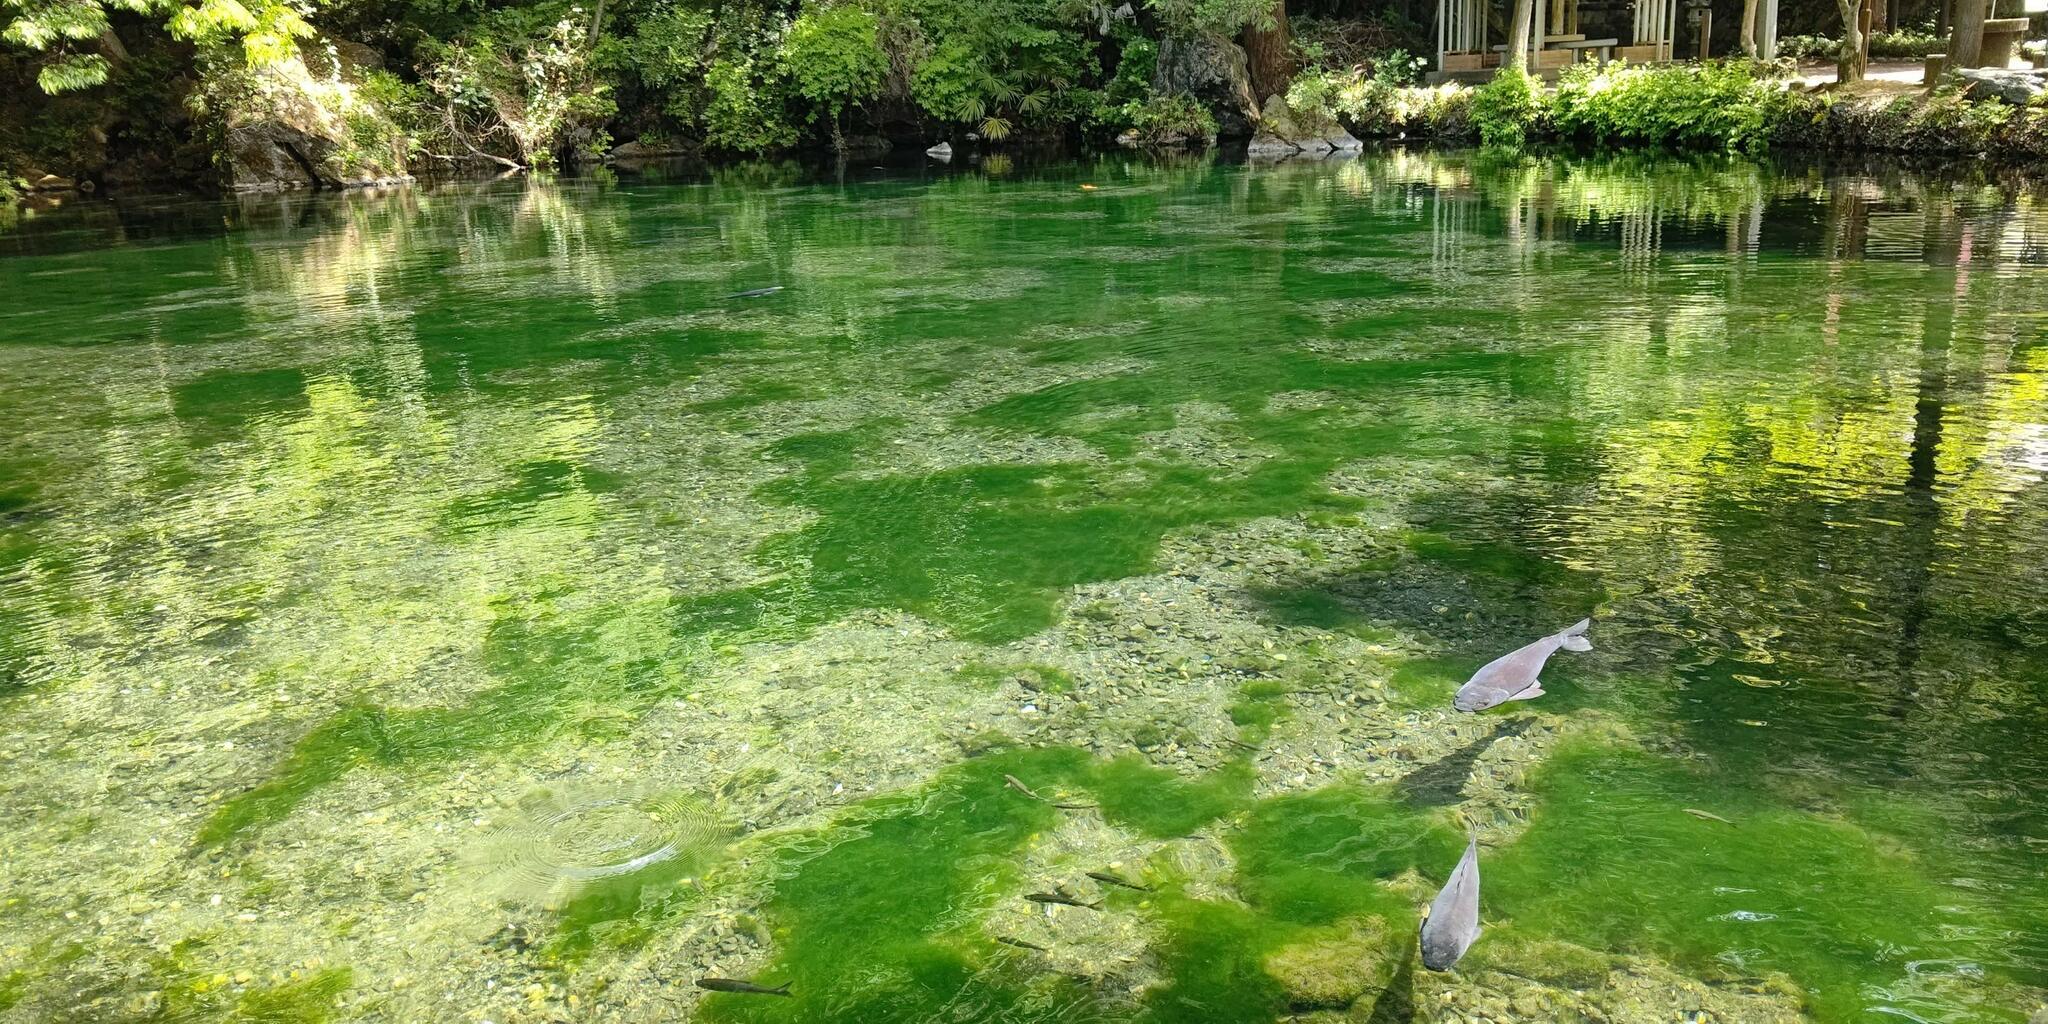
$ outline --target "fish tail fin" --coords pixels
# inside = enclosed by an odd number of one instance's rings
[[[781,985],[767,990],[770,994],[786,996],[790,995],[790,991],[791,983],[785,983]]]
[[[1590,618],[1581,620],[1561,633],[1562,639],[1560,645],[1563,649],[1576,652],[1584,652],[1592,650],[1592,644],[1582,635],[1590,628]]]

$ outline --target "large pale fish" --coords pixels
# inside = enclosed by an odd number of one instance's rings
[[[1549,657],[1559,649],[1582,652],[1591,650],[1591,644],[1582,634],[1590,627],[1590,619],[1585,619],[1562,631],[1529,644],[1481,667],[1456,693],[1453,704],[1459,711],[1472,712],[1481,711],[1511,700],[1528,700],[1545,694],[1538,677]]]
[[[1477,860],[1477,837],[1473,831],[1466,850],[1433,903],[1420,928],[1420,956],[1424,967],[1436,971],[1449,971],[1482,933],[1479,923],[1480,878]]]

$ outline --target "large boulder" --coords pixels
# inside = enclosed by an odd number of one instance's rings
[[[211,83],[210,90],[223,101],[226,183],[233,191],[268,191],[307,188],[344,188],[407,182],[405,137],[388,115],[360,92],[360,67],[349,56],[362,51],[314,39],[302,44],[300,54],[265,67],[236,73],[235,81]]]
[[[1964,68],[1957,71],[1967,97],[1977,100],[1998,100],[2023,107],[2048,90],[2048,82],[2041,71],[1991,68]]]
[[[1261,112],[1256,132],[1248,146],[1248,155],[1260,158],[1284,158],[1297,155],[1316,156],[1353,152],[1362,149],[1362,143],[1342,127],[1332,115],[1317,111],[1295,111],[1283,97],[1277,94],[1268,98]]]
[[[1243,138],[1252,134],[1257,115],[1257,102],[1250,85],[1246,55],[1240,46],[1217,34],[1200,34],[1186,37],[1169,36],[1160,40],[1152,85],[1154,94],[1163,96],[1188,95],[1200,102],[1216,116],[1219,137]]]

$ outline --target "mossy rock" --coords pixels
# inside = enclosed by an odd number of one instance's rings
[[[1296,1011],[1343,1009],[1365,997],[1383,992],[1392,980],[1399,961],[1399,947],[1405,936],[1397,938],[1383,917],[1371,916],[1349,919],[1317,936],[1282,947],[1265,957],[1263,968],[1286,992],[1290,1008]]]
[[[1508,941],[1475,948],[1469,964],[1473,967],[1486,968],[1498,965],[1526,978],[1559,988],[1578,990],[1594,989],[1604,985],[1614,959],[1605,953],[1574,944],[1555,940],[1533,939],[1522,941]]]

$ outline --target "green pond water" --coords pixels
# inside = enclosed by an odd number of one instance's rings
[[[0,253],[0,1021],[2029,1021],[2048,985],[2048,188],[1868,167],[1389,153],[1333,163],[1232,166],[1202,160],[809,172],[791,167],[454,184],[367,195],[83,204],[11,218]],[[1480,834],[1485,934],[1453,974],[1420,970],[1413,934],[1471,825]],[[1478,664],[1590,614],[1594,652],[1552,658],[1542,699],[1463,716],[1448,698]],[[788,997],[703,992],[704,976],[789,986]]]

